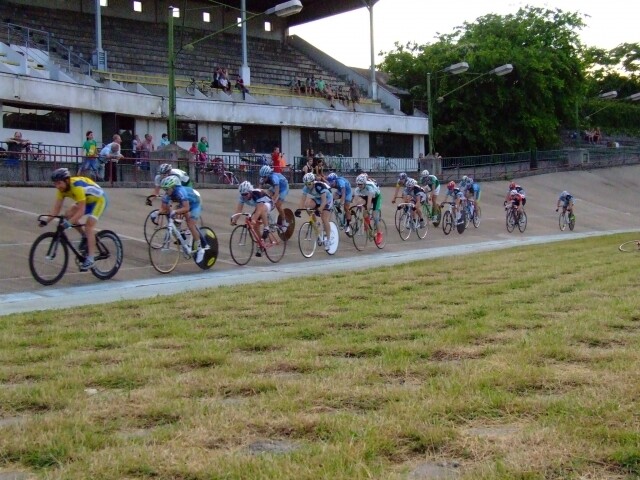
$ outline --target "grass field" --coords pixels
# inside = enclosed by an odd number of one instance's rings
[[[639,253],[618,253],[617,244],[639,235],[620,235],[557,243],[337,275],[216,289],[207,292],[102,306],[0,317],[0,472],[28,472],[35,478],[70,479],[383,479],[408,478],[533,479],[639,478],[640,474],[640,342]]]

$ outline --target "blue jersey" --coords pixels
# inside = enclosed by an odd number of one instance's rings
[[[559,201],[561,201],[565,203],[566,206],[572,199],[573,201],[573,197],[568,191],[564,191],[560,194]]]
[[[262,186],[272,194],[276,193],[275,192],[275,187],[278,186],[279,188],[279,200],[285,200],[287,195],[289,191],[289,186],[288,181],[285,176],[279,173],[272,172],[269,176],[265,177],[264,178]]]
[[[313,185],[309,188],[306,184],[303,188],[302,191],[303,196],[308,196],[314,199],[318,205],[320,204],[322,195],[325,194],[326,196],[326,201],[327,205],[332,204],[333,196],[331,192],[331,188],[326,183],[319,181],[314,181]]]
[[[164,205],[168,205],[172,202],[176,202],[180,208],[184,206],[184,201],[189,202],[190,210],[191,210],[195,207],[200,205],[200,197],[197,191],[190,187],[186,187],[181,185],[176,185],[170,195],[166,193],[162,198],[162,202]]]
[[[343,177],[337,177],[334,188],[336,189],[336,197],[343,200],[349,204],[352,200],[352,190],[351,185],[349,181]]]
[[[270,196],[266,194],[267,193],[260,189],[253,189],[249,198],[239,195],[239,203],[244,205],[255,206],[259,203],[269,204],[271,210],[271,205],[272,201]]]

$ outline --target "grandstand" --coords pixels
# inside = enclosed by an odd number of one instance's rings
[[[284,19],[268,17],[272,30],[264,31],[264,18],[247,21],[247,49],[250,72],[249,94],[244,98],[238,90],[230,94],[200,87],[209,83],[216,67],[226,67],[232,80],[242,71],[242,37],[235,23],[239,13],[233,8],[216,6],[212,12],[210,25],[201,22],[200,11],[211,10],[212,4],[203,0],[176,1],[184,10],[182,17],[175,20],[174,36],[177,48],[230,25],[234,27],[200,43],[193,51],[181,50],[176,59],[177,89],[176,113],[179,125],[178,146],[186,148],[203,136],[209,139],[209,152],[213,154],[241,153],[259,147],[259,153],[269,153],[272,147],[279,146],[291,161],[309,147],[326,154],[360,158],[377,157],[415,158],[423,151],[427,120],[424,116],[407,115],[401,112],[397,92],[380,85],[378,99],[370,99],[368,79],[362,73],[341,64],[320,51],[323,45],[312,46],[298,38],[286,36],[288,26],[363,7],[359,0],[304,0],[301,14]],[[93,130],[98,140],[108,144],[113,133],[123,134],[123,148],[134,134],[151,133],[157,140],[167,129],[168,103],[168,5],[166,1],[143,2],[143,12],[134,12],[129,1],[111,0],[101,10],[101,42],[107,56],[107,68],[97,69],[92,58],[96,49],[96,27],[95,2],[80,1],[48,2],[37,0],[7,0],[0,3],[0,99],[2,107],[1,141],[20,129],[27,138],[49,145],[81,145],[86,130]],[[317,96],[300,95],[288,87],[293,76],[323,78],[328,84],[344,89],[353,80],[365,94],[357,105],[346,105]],[[247,10],[263,11],[279,2],[273,0],[246,0]],[[195,79],[199,88],[195,92],[187,90],[191,78]],[[57,123],[47,122],[47,115],[57,117]],[[230,7],[237,7],[240,0],[229,0]],[[61,125],[59,118],[68,118],[66,125]]]

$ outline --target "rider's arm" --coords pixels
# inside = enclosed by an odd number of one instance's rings
[[[321,194],[321,198],[320,205],[317,209],[321,212],[323,212],[325,207],[327,203],[327,196],[326,192],[324,192]]]
[[[235,225],[238,217],[234,217],[235,213],[236,214],[242,213],[244,204],[242,202],[238,202],[233,216],[232,214],[230,221],[232,225]]]
[[[72,217],[68,218],[68,220],[71,224],[75,224],[78,223],[82,216],[84,215],[86,203],[86,200],[81,200],[76,203],[77,208],[75,209],[75,213]]]
[[[280,192],[280,188],[279,183],[274,186],[274,192],[272,196],[272,200],[274,204],[278,201]]]
[[[56,198],[56,200],[54,204],[50,213],[50,217],[45,220],[48,224],[53,218],[53,217],[59,215],[60,211],[61,211],[64,199]]]

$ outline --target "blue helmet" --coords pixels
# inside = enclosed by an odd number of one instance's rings
[[[330,184],[332,184],[336,182],[338,177],[336,173],[332,172],[327,177],[327,182]]]
[[[259,175],[262,177],[266,177],[270,175],[273,171],[273,170],[270,166],[266,165],[265,165],[261,167],[259,171]]]

